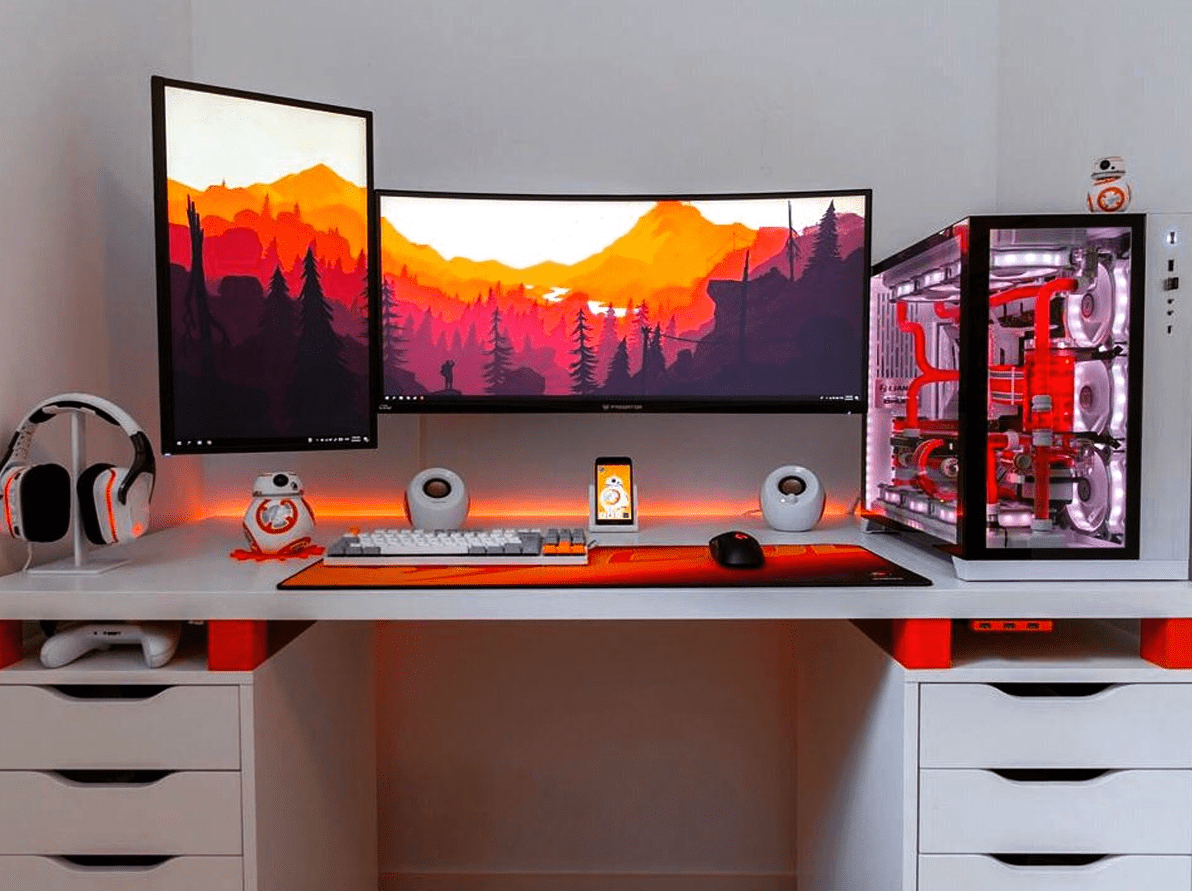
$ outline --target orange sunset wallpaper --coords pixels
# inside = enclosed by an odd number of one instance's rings
[[[173,447],[180,448],[261,441],[299,448],[304,444],[366,445],[372,428],[369,355],[367,131],[363,117],[170,87],[165,90],[166,213],[169,267],[167,315],[170,340]]]
[[[864,317],[867,195],[861,193],[692,199],[556,199],[394,193],[380,195],[384,396],[390,405],[407,399],[423,405],[561,397],[560,402],[615,400],[781,400],[824,397],[852,401],[860,399]]]

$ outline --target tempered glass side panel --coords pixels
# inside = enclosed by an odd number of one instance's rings
[[[1133,238],[1130,225],[1046,229],[1024,226],[989,230],[988,321],[988,421],[985,447],[986,543],[987,549],[1120,549],[1126,546],[1129,415],[1131,360],[1130,346]]]
[[[960,321],[962,305],[962,253],[965,228],[959,224],[880,264],[871,278],[870,305],[869,409],[867,414],[866,479],[866,506],[869,511],[953,543],[959,543],[958,487],[961,476],[958,417],[960,396]]]

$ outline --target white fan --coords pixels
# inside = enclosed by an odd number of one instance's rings
[[[1097,451],[1089,449],[1087,454],[1073,468],[1073,473],[1076,478],[1075,490],[1073,499],[1066,507],[1069,518],[1077,529],[1087,533],[1095,533],[1103,526],[1109,513],[1110,503],[1110,488],[1109,471],[1104,461]]]
[[[1114,389],[1107,363],[1098,360],[1076,362],[1074,369],[1074,430],[1082,432],[1103,432],[1110,420],[1114,402]]]
[[[1098,266],[1095,281],[1087,292],[1069,294],[1065,301],[1065,326],[1068,337],[1076,346],[1091,347],[1107,343],[1111,336],[1115,310],[1115,282],[1103,266]]]

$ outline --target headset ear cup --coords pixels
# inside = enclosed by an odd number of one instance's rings
[[[101,474],[112,469],[111,463],[98,463],[90,466],[81,473],[76,484],[78,496],[80,518],[86,538],[94,544],[101,545],[110,543],[103,532],[94,490],[96,481]]]
[[[19,490],[16,496],[19,500],[22,526],[21,537],[29,542],[50,542],[60,540],[70,528],[71,498],[70,473],[59,464],[48,463],[32,466],[24,473],[19,482]]]

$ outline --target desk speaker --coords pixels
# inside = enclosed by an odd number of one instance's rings
[[[467,517],[469,501],[464,481],[459,475],[445,468],[428,468],[415,475],[407,487],[405,498],[405,512],[412,525],[418,529],[456,529],[462,526]]]
[[[817,475],[805,467],[795,465],[786,465],[777,468],[768,475],[762,485],[760,493],[760,503],[764,519],[771,528],[781,531],[797,532],[812,529],[821,519],[825,505],[825,491]]]

